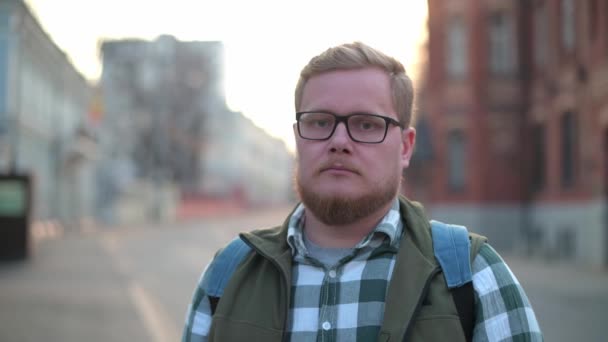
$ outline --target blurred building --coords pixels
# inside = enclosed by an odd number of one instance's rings
[[[76,225],[92,216],[94,195],[93,161],[95,153],[95,139],[91,131],[88,119],[90,88],[83,76],[79,74],[66,56],[42,28],[27,6],[21,0],[0,0],[0,172],[25,172],[33,175],[34,185],[34,220],[58,220],[67,225]]]
[[[270,137],[266,132],[240,113],[228,111],[210,112],[205,118],[205,127],[204,131],[205,143],[200,155],[201,163],[200,181],[198,185],[199,192],[206,196],[223,198],[229,196],[242,201],[246,204],[255,206],[259,205],[284,203],[290,199],[292,184],[293,155],[289,154],[283,141],[279,139]]]
[[[283,201],[289,194],[290,159],[285,145],[270,137],[241,114],[227,108],[223,87],[224,51],[221,42],[181,42],[170,36],[161,36],[154,41],[134,40],[105,41],[102,46],[103,71],[100,86],[103,107],[101,144],[105,160],[100,173],[101,194],[100,203],[106,219],[116,218],[117,210],[148,200],[157,202],[134,209],[145,217],[159,213],[159,209],[170,207],[177,197],[177,206],[181,200],[206,199],[238,200],[253,205]],[[125,193],[133,192],[142,194],[129,203],[124,203]],[[257,151],[255,156],[248,155],[245,151]],[[153,198],[164,193],[164,199]]]
[[[608,265],[608,2],[601,0],[566,0],[510,1],[475,0],[457,1],[428,0],[429,10],[428,70],[421,104],[424,125],[428,125],[429,141],[426,145],[426,176],[416,178],[425,186],[412,186],[419,196],[428,199],[432,217],[464,224],[489,237],[494,246],[503,249],[577,261],[593,265]],[[411,174],[421,175],[422,171],[414,169]]]

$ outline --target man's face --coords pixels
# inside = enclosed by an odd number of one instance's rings
[[[393,200],[398,192],[403,168],[407,167],[412,153],[416,133],[412,127],[402,131],[398,126],[389,125],[386,137],[382,143],[374,144],[355,142],[349,137],[344,123],[339,123],[330,139],[321,141],[307,140],[300,137],[294,124],[297,151],[296,186],[304,205],[319,219],[326,224],[343,225],[354,222],[387,205]],[[314,111],[319,110],[331,112],[341,116],[353,113],[365,113],[376,114],[399,120],[392,102],[389,76],[379,69],[373,68],[333,71],[314,76],[308,80],[303,91],[300,111]]]

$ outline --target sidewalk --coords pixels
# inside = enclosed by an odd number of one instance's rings
[[[147,336],[141,327],[141,320],[131,307],[128,294],[118,284],[122,284],[124,280],[97,241],[86,237],[68,234],[60,238],[54,237],[39,242],[28,260],[18,262],[0,263],[0,341],[13,342],[45,341],[54,342],[89,341],[93,342],[112,341],[145,341]]]
[[[520,256],[505,254],[503,257],[514,272],[517,277],[528,286],[543,287],[549,291],[564,293],[580,292],[586,296],[593,294],[600,295],[605,295],[608,299],[608,269],[595,269],[588,266],[575,264],[562,260],[553,262],[534,258],[529,259]]]
[[[605,335],[608,313],[608,271],[562,262],[551,262],[506,255],[505,259],[523,287],[533,307],[546,341],[557,342],[584,341],[606,341]]]
[[[199,226],[203,226],[209,223],[215,224],[224,220],[242,217],[251,218],[251,229],[261,228],[261,226],[255,226],[255,222],[266,222],[272,219],[277,225],[282,223],[286,216],[293,209],[294,204],[286,204],[254,208],[249,208],[236,205],[221,203],[210,203],[209,206],[192,208],[185,214],[181,215],[173,221],[165,221],[157,222],[153,221],[134,223],[130,223],[115,225],[107,225],[100,223],[88,222],[86,226],[81,227],[78,229],[66,229],[59,223],[55,221],[38,221],[33,223],[30,228],[30,240],[34,245],[44,240],[61,238],[66,235],[93,234],[100,232],[115,231],[126,231],[136,229],[156,229],[179,228]]]

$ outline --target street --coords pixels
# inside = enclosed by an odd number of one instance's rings
[[[187,306],[198,278],[206,263],[220,246],[232,239],[238,231],[280,224],[290,209],[283,208],[245,215],[232,215],[176,225],[159,225],[63,234],[35,241],[33,254],[29,261],[0,264],[0,341],[9,342],[46,341],[50,342],[95,341],[177,341],[180,337]],[[603,341],[608,321],[608,272],[560,264],[552,264],[509,257],[507,261],[525,288],[534,307],[547,341]]]

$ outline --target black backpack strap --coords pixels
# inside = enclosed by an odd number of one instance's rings
[[[466,341],[472,341],[475,317],[474,302],[474,291],[472,282],[471,282],[451,290],[453,300],[457,309],[464,332],[465,333]]]
[[[471,242],[466,227],[462,226],[447,224],[433,220],[430,221],[433,241],[433,246],[435,257],[441,266],[446,281],[446,285],[450,291],[458,313],[465,336],[467,341],[472,341],[475,315],[474,300],[474,290],[472,284],[471,260],[473,253],[471,253]],[[474,253],[478,251],[477,246],[474,246]]]
[[[213,315],[215,313],[217,305],[219,302],[220,297],[212,296],[207,297],[209,298],[211,313]]]

